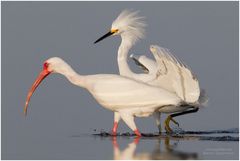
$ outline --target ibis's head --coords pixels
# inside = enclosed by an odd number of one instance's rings
[[[54,57],[49,59],[44,62],[42,71],[40,73],[33,84],[28,93],[24,109],[24,113],[26,116],[27,112],[27,108],[31,97],[34,92],[39,85],[43,80],[45,78],[51,73],[55,72],[56,73],[66,73],[66,72],[71,70],[71,67],[60,58],[56,57]]]
[[[139,16],[137,11],[132,12],[127,10],[125,10],[120,13],[120,14],[114,21],[109,32],[101,37],[93,43],[96,43],[112,35],[120,35],[131,41],[131,43],[135,43],[138,39],[140,39],[144,37],[144,29],[146,25],[144,21],[143,22],[144,17],[141,17]]]

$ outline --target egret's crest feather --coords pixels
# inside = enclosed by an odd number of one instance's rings
[[[139,16],[137,11],[123,10],[120,14],[114,21],[112,24],[112,29],[119,29],[121,33],[122,30],[122,36],[128,36],[132,41],[132,43],[134,43],[138,40],[144,37],[146,23],[144,21],[144,17]]]

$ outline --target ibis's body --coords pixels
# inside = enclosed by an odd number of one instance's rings
[[[159,110],[164,109],[164,106],[172,105],[173,107],[181,104],[182,102],[180,98],[174,94],[165,90],[145,84],[141,82],[130,79],[122,76],[116,75],[107,74],[89,75],[85,76],[77,74],[69,65],[60,58],[55,57],[47,60],[44,65],[43,71],[39,75],[29,92],[27,98],[25,108],[25,115],[27,111],[28,104],[33,93],[43,79],[51,73],[58,73],[63,75],[73,84],[79,86],[88,90],[93,96],[97,101],[100,104],[104,107],[112,111],[117,112],[120,116],[125,122],[137,135],[141,135],[136,126],[134,120],[134,116],[145,117],[150,115]]]
[[[141,82],[132,80],[125,77],[121,77],[116,75],[104,75],[96,75],[86,76],[86,80],[89,80],[87,89],[101,105],[110,110],[115,111],[125,111],[130,113],[136,116],[147,116],[151,115],[154,111],[161,110],[164,106],[169,105],[176,105],[180,103],[181,99],[174,94],[163,89],[154,87]]]

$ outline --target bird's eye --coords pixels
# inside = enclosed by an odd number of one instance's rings
[[[44,61],[43,67],[44,69],[48,69],[49,63],[45,62]]]

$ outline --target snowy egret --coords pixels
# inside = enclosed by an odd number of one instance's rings
[[[142,17],[138,16],[138,12],[132,12],[125,9],[114,21],[109,32],[94,42],[97,43],[106,38],[112,35],[120,35],[122,40],[118,50],[118,64],[120,75],[121,75],[158,87],[160,87],[174,93],[184,101],[191,104],[199,104],[198,100],[200,95],[200,90],[198,81],[196,77],[193,77],[192,71],[181,63],[173,56],[166,50],[157,46],[151,47],[150,49],[154,55],[156,62],[152,62],[145,58],[145,61],[149,61],[143,65],[139,64],[146,71],[151,71],[146,74],[139,74],[132,72],[127,62],[128,56],[129,51],[136,42],[140,39],[144,37],[144,29],[146,25]],[[113,133],[116,133],[118,123],[121,117],[116,111],[114,114],[114,122]],[[168,124],[171,119],[175,124],[177,122],[172,119],[171,114],[165,121],[165,128],[168,133],[172,131]],[[160,132],[161,132],[160,115],[159,111],[156,111],[154,114],[155,119]],[[172,110],[166,112],[170,113],[175,112],[179,110],[185,110],[187,109],[177,108],[169,108]],[[193,112],[197,111],[196,106],[194,106]],[[168,66],[164,65],[168,62]],[[149,65],[147,68],[147,63]],[[188,106],[191,108],[193,106]],[[152,50],[157,49],[154,51]]]
[[[65,76],[72,84],[79,86],[88,90],[97,101],[100,104],[107,109],[118,113],[125,123],[134,131],[136,135],[141,136],[141,134],[135,124],[134,119],[135,116],[140,117],[146,117],[152,115],[155,111],[168,110],[172,110],[168,108],[174,108],[178,106],[185,108],[184,106],[180,106],[185,104],[180,97],[172,93],[160,88],[148,85],[148,84],[133,80],[123,76],[107,74],[89,75],[80,75],[73,70],[67,63],[60,58],[54,57],[46,60],[43,66],[43,69],[33,84],[28,93],[24,109],[25,116],[27,114],[27,110],[30,99],[32,95],[41,82],[45,78],[52,73],[58,73]]]
[[[153,60],[144,55],[136,56],[138,55],[131,54],[130,57],[135,63],[138,66],[142,69],[144,73],[152,74],[156,75],[157,73],[157,65],[156,61]]]

